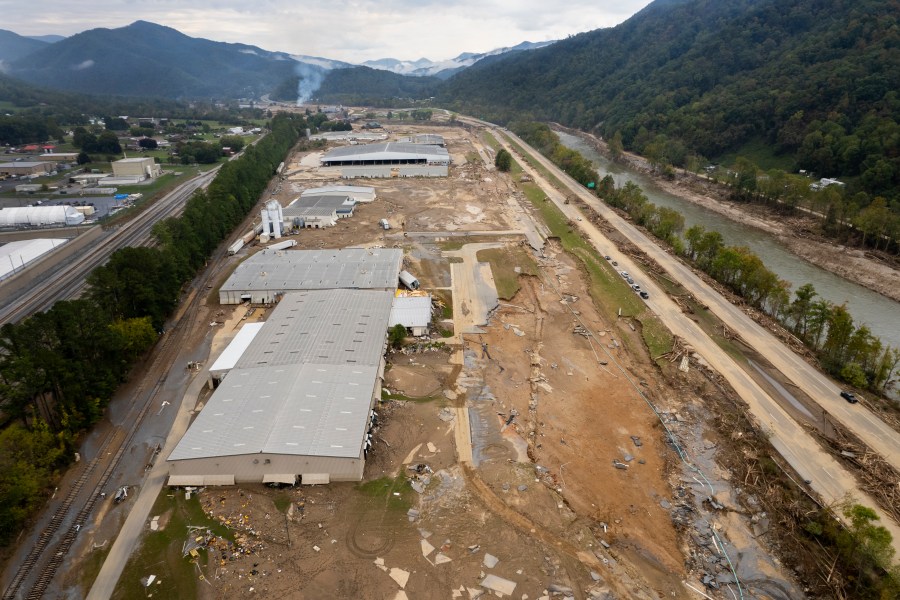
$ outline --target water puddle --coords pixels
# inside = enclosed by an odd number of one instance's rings
[[[748,363],[785,399],[796,409],[812,421],[816,420],[812,413],[794,396],[779,382],[771,377],[753,361],[748,359]]]

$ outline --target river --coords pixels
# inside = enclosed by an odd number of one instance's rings
[[[698,224],[721,233],[727,244],[747,246],[760,257],[766,266],[784,280],[790,282],[793,290],[806,283],[812,283],[820,296],[834,304],[846,304],[857,325],[865,324],[885,343],[900,349],[900,304],[888,298],[809,263],[793,254],[771,234],[733,221],[716,212],[664,191],[647,175],[610,161],[577,136],[556,131],[564,145],[579,152],[594,163],[601,176],[610,174],[619,188],[630,180],[640,186],[652,203],[678,210],[685,218],[685,228]]]

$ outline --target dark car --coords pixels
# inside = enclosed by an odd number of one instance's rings
[[[848,403],[854,404],[858,402],[858,398],[851,392],[845,391],[841,391],[840,396],[844,398]]]
[[[645,291],[640,291],[642,292],[639,292],[640,297],[645,300],[649,298],[649,293]]]
[[[613,261],[611,262],[612,266],[618,266],[618,263],[615,261]]]
[[[604,256],[605,259],[609,261],[611,261],[612,260],[610,256],[608,255]]]

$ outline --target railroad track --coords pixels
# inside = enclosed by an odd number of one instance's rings
[[[47,562],[43,565],[31,589],[24,597],[29,600],[43,598],[59,567],[66,559],[67,552],[77,539],[78,530],[86,523],[102,492],[108,485],[124,454],[131,445],[144,419],[154,405],[168,374],[163,368],[165,364],[172,364],[190,332],[190,327],[178,327],[182,323],[190,323],[196,316],[203,301],[202,290],[209,279],[217,275],[220,269],[216,268],[205,274],[194,284],[198,291],[176,326],[172,328],[175,333],[166,338],[147,372],[164,371],[154,382],[153,387],[140,411],[112,459],[103,472],[95,488],[79,511]],[[53,537],[67,516],[84,485],[112,444],[117,432],[113,432],[107,437],[98,453],[70,491],[65,501],[57,510],[51,522],[41,534],[39,541],[29,553],[4,595],[2,600],[15,600],[23,583],[33,572]],[[142,385],[135,395],[139,396],[146,387]]]
[[[208,280],[218,275],[221,266],[205,271],[193,285],[196,291],[188,307],[159,348],[148,372],[161,372],[136,418],[129,420],[132,424],[100,478],[94,489],[78,512],[47,562],[39,565],[54,537],[68,517],[85,486],[110,450],[122,430],[113,430],[103,441],[95,457],[88,464],[73,485],[19,568],[3,596],[3,600],[16,600],[23,584],[36,569],[41,569],[31,589],[24,597],[30,600],[43,598],[59,567],[66,559],[67,553],[76,540],[79,530],[86,522],[126,451],[131,445],[142,423],[157,397],[168,375],[165,365],[172,365],[189,334],[191,327],[178,327],[182,323],[192,323],[204,300],[203,291]],[[116,249],[127,246],[152,244],[151,230],[154,223],[164,216],[181,211],[182,201],[203,183],[195,181],[198,185],[173,192],[165,203],[158,203],[148,209],[140,223],[133,221],[122,226],[120,235],[110,237],[103,241],[92,259],[78,273],[32,290],[13,311],[8,311],[5,320],[11,320],[9,314],[26,316],[43,308],[22,309],[42,294],[54,296],[53,300],[38,303],[50,306],[58,299],[70,298],[84,289],[86,274],[107,260]],[[213,259],[213,264],[218,264],[225,252],[221,251]],[[135,396],[139,397],[146,388],[146,381],[138,389]]]
[[[85,286],[85,279],[92,270],[105,263],[114,252],[122,247],[149,245],[153,244],[152,228],[155,223],[166,217],[178,215],[183,210],[184,202],[198,189],[208,184],[218,170],[214,169],[181,185],[159,201],[150,206],[135,218],[119,227],[90,249],[90,253],[86,258],[67,267],[62,271],[35,285],[14,303],[0,310],[0,324],[18,321],[34,313],[48,310],[55,302],[75,297],[82,292]]]

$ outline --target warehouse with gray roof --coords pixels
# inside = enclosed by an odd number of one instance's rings
[[[449,152],[441,146],[398,142],[386,142],[373,144],[349,146],[332,149],[321,158],[323,168],[337,170],[342,178],[371,177],[428,177],[447,176],[449,171],[450,157]]]
[[[393,299],[392,291],[332,289],[287,293],[222,382],[168,458],[170,486],[225,485],[244,482],[323,483],[334,481],[357,481],[362,478],[373,408],[381,392],[387,327]]]
[[[220,304],[237,304],[246,301],[257,304],[274,303],[281,295],[294,291],[320,289],[367,289],[395,291],[402,260],[402,250],[383,248],[371,249],[357,248],[322,250],[296,250],[278,251],[266,250],[256,253],[238,266],[219,291]]]

